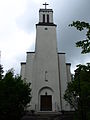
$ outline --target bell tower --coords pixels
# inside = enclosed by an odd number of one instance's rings
[[[34,64],[33,69],[32,92],[33,93],[32,96],[33,108],[34,110],[36,105],[36,109],[43,111],[57,111],[61,109],[60,106],[60,97],[59,74],[58,63],[57,46],[56,30],[56,26],[53,21],[53,10],[51,9],[47,9],[46,6],[47,5],[45,2],[45,9],[40,9],[39,12],[39,21],[37,25],[36,23],[36,44]]]
[[[44,24],[48,23],[47,24],[51,23],[49,24],[53,23],[53,13],[52,9],[48,9],[47,10],[46,5],[49,5],[45,3],[46,4],[42,4],[45,5],[45,9],[40,9],[39,12],[39,23]]]
[[[45,9],[40,9],[39,12],[39,24],[53,24],[53,10],[52,9],[48,9],[47,10],[46,5],[50,5],[48,4],[44,3],[46,4],[42,4],[45,5]]]

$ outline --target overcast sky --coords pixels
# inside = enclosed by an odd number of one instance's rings
[[[15,69],[15,73],[19,74],[20,72],[20,64],[21,62],[26,60],[26,52],[29,51],[34,51],[35,45],[35,41],[36,29],[35,24],[38,23],[39,17],[39,9],[44,7],[42,4],[46,2],[50,4],[49,5],[48,8],[52,8],[54,12],[54,23],[57,24],[57,35],[58,47],[58,51],[67,53],[66,54],[66,62],[72,63],[71,64],[71,71],[73,72],[77,64],[90,62],[90,54],[82,55],[81,54],[81,49],[75,47],[75,42],[79,40],[81,40],[85,38],[85,31],[81,32],[78,31],[74,28],[68,27],[68,25],[74,21],[79,20],[83,21],[88,22],[90,23],[90,0],[0,0],[0,43],[1,59],[1,63],[3,66],[5,71],[11,68],[13,68]]]

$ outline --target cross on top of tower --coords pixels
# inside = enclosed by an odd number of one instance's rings
[[[46,5],[50,5],[45,2],[43,5],[45,5],[45,9],[48,9],[46,7],[48,6]]]

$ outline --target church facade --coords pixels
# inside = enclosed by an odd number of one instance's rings
[[[70,110],[70,106],[67,103],[63,98],[67,85],[67,84],[71,79],[71,75],[70,68],[71,64],[70,63],[66,63],[65,58],[65,53],[58,53],[57,46],[56,24],[54,24],[53,19],[53,10],[51,9],[47,9],[45,5],[45,9],[40,9],[39,12],[39,22],[40,23],[36,24],[36,41],[35,52],[27,52],[27,55],[26,62],[22,62],[21,65],[21,73],[22,79],[26,81],[31,83],[31,87],[32,91],[31,93],[32,95],[32,99],[30,104],[30,108],[27,108],[37,111],[60,111],[65,110],[63,111],[68,111]]]

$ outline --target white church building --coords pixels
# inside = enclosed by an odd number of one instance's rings
[[[32,89],[31,93],[32,97],[29,109],[37,111],[60,111],[64,110],[65,111],[69,111],[70,109],[70,107],[68,103],[64,100],[63,96],[65,92],[67,85],[67,84],[71,79],[71,75],[70,68],[71,64],[70,63],[66,63],[65,58],[65,53],[62,53],[58,52],[57,45],[57,38],[56,29],[57,25],[55,23],[54,25],[53,16],[53,10],[51,9],[47,9],[46,6],[47,5],[45,2],[45,8],[39,10],[39,21],[37,25],[36,23],[36,37],[35,52],[27,52],[26,62],[22,62],[21,65],[21,73],[22,79],[26,81],[31,83],[31,89]]]

